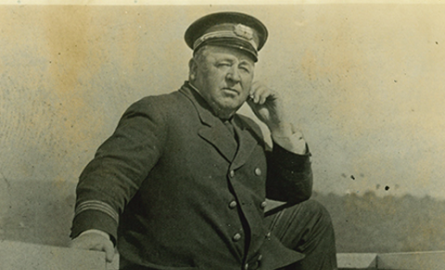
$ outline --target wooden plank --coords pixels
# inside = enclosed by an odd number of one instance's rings
[[[430,252],[424,252],[402,253],[396,253],[378,254],[377,259],[378,269],[383,269],[414,270],[441,270],[445,269],[445,251],[434,251]]]
[[[5,270],[69,270],[90,269],[106,270],[105,256],[104,252],[83,250],[60,247],[39,245],[19,242],[5,241],[0,241],[0,269]]]
[[[341,269],[377,269],[377,254],[371,253],[338,253],[337,256],[338,268]]]

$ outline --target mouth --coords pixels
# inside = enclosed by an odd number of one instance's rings
[[[223,88],[222,90],[227,93],[236,94],[238,95],[239,93],[240,92],[235,89],[231,88]]]

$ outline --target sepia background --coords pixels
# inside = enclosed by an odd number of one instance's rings
[[[220,11],[238,11],[248,13],[260,19],[269,28],[269,39],[261,52],[255,76],[283,94],[286,100],[286,108],[296,126],[301,128],[310,146],[315,178],[315,198],[325,203],[332,215],[337,232],[338,249],[342,252],[383,252],[445,249],[445,232],[442,228],[445,218],[445,105],[445,5],[435,4],[296,4],[288,5],[225,6],[217,5],[183,6],[159,6],[137,5],[95,6],[1,5],[0,11],[0,238],[63,246],[67,243],[74,202],[74,191],[78,176],[97,148],[113,131],[124,110],[132,103],[145,96],[176,91],[188,77],[188,62],[192,53],[183,40],[183,34],[188,25],[205,14]],[[251,115],[249,108],[242,108],[241,113]]]

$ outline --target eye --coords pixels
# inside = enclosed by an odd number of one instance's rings
[[[245,65],[241,65],[240,67],[239,65],[239,69],[245,72],[250,73],[251,71],[250,67]]]
[[[229,62],[218,62],[217,65],[217,67],[230,67],[231,65],[231,63]]]

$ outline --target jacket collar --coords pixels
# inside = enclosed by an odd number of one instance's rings
[[[250,156],[254,148],[258,143],[258,136],[245,121],[243,121],[239,115],[235,114],[231,122],[232,122],[238,141],[238,145],[233,136],[223,122],[223,121],[214,115],[209,105],[200,94],[189,82],[185,82],[179,91],[182,93],[191,101],[195,108],[203,125],[198,131],[198,135],[210,143],[231,163],[231,169],[236,169],[244,165],[247,160]]]
[[[201,121],[204,124],[211,127],[217,126],[221,120],[214,115],[210,106],[207,102],[202,96],[196,88],[187,81],[186,81],[179,91],[186,95],[192,102],[197,111]]]

